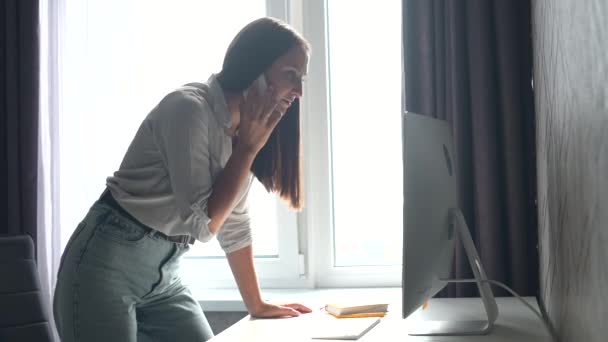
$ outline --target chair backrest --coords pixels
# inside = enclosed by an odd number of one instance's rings
[[[34,245],[30,235],[20,235],[16,236],[0,236],[0,341],[30,341],[53,342],[46,306],[43,300],[34,254]]]

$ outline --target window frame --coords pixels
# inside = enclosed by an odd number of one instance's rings
[[[305,208],[299,213],[290,212],[277,198],[279,216],[278,243],[280,258],[254,257],[254,263],[261,288],[397,287],[401,286],[401,265],[387,266],[335,266],[333,222],[332,210],[333,206],[331,156],[331,102],[329,71],[329,53],[327,45],[328,24],[326,0],[267,0],[267,15],[287,21],[311,43],[312,49],[307,81],[303,86],[305,96],[301,100],[301,132],[303,151],[304,190]],[[182,264],[184,281],[198,288],[237,288],[225,256],[204,258],[186,258]],[[322,17],[322,26],[318,23]]]
[[[301,227],[307,237],[307,261],[310,266],[308,276],[315,287],[342,287],[401,286],[401,265],[389,266],[359,266],[343,267],[335,266],[333,222],[332,209],[333,205],[331,180],[333,176],[331,161],[331,105],[328,38],[328,24],[326,0],[291,0],[293,21],[302,25],[297,27],[310,42],[313,48],[313,55],[309,63],[309,76],[304,89],[305,95],[302,99],[302,119],[304,156],[306,210],[302,212]],[[318,17],[323,19],[320,26]]]
[[[268,288],[296,288],[304,286],[303,281],[304,265],[302,256],[299,252],[298,214],[287,208],[277,196],[276,201],[278,221],[277,239],[278,257],[270,256],[254,256],[254,264],[261,286]],[[225,256],[214,256],[212,257],[186,257],[182,260],[181,269],[184,282],[198,288],[236,288],[236,284]],[[290,18],[290,0],[266,0],[267,15],[289,22]]]

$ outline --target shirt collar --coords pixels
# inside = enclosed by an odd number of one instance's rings
[[[209,87],[212,100],[213,114],[221,125],[222,125],[226,128],[231,128],[231,114],[228,108],[224,92],[220,85],[216,74],[212,74],[208,80],[207,83]]]

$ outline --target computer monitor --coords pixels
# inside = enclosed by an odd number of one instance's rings
[[[498,314],[498,310],[485,274],[464,219],[458,207],[458,190],[453,142],[450,126],[446,121],[412,113],[404,113],[402,117],[403,167],[403,228],[402,313],[404,319],[417,310],[421,305],[434,296],[450,282],[450,272],[452,268],[456,237],[458,235],[469,259],[488,317],[488,321],[428,321],[415,325],[416,330],[408,332],[412,335],[462,335],[485,334],[489,332]]]

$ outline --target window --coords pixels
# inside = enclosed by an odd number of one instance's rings
[[[211,74],[220,70],[225,52],[231,40],[244,25],[254,19],[269,14],[285,18],[286,7],[285,0],[233,0],[211,1],[189,0],[161,1],[127,0],[86,0],[65,2],[65,19],[61,44],[61,58],[60,135],[60,223],[63,228],[61,245],[65,246],[69,237],[92,203],[98,198],[105,186],[105,179],[117,169],[141,121],[166,93],[188,82],[206,81]],[[259,260],[258,268],[261,277],[291,277],[299,277],[298,264],[296,215],[287,211],[275,197],[266,193],[256,180],[252,192],[253,206],[263,206],[262,210],[252,209],[252,220],[254,224],[255,253]],[[217,243],[196,243],[189,253],[186,266],[196,269],[189,281],[194,282],[204,279],[227,279],[232,277]]]
[[[334,253],[336,266],[354,266],[397,265],[401,263],[402,200],[401,125],[400,1],[384,1],[382,5],[372,6],[368,3],[335,1],[329,0],[327,8],[328,23],[330,112],[331,122],[331,148],[334,221]]]
[[[305,101],[307,125],[306,139],[307,171],[311,174],[308,183],[315,190],[308,193],[312,202],[307,217],[312,240],[308,245],[314,251],[317,284],[321,286],[337,286],[398,285],[400,278],[402,227],[401,98],[401,2],[396,0],[377,3],[328,0],[303,2],[304,32],[313,44],[313,56]],[[326,18],[325,27],[312,18]]]
[[[219,71],[226,48],[239,29],[255,18],[265,15],[286,19],[310,41],[313,49],[302,104],[305,192],[305,209],[297,216],[255,182],[250,197],[256,266],[262,287],[286,287],[398,285],[401,274],[401,144],[400,139],[401,83],[400,0],[389,0],[377,3],[328,0],[236,0],[211,1],[189,0],[161,1],[127,0],[84,0],[66,2],[61,52],[60,140],[60,222],[63,234],[61,244],[65,245],[73,229],[105,187],[105,178],[116,170],[141,121],[166,93],[185,83],[206,80],[210,74]],[[223,253],[216,242],[206,244],[195,243],[183,264],[185,281],[198,287],[231,287],[235,285]]]

